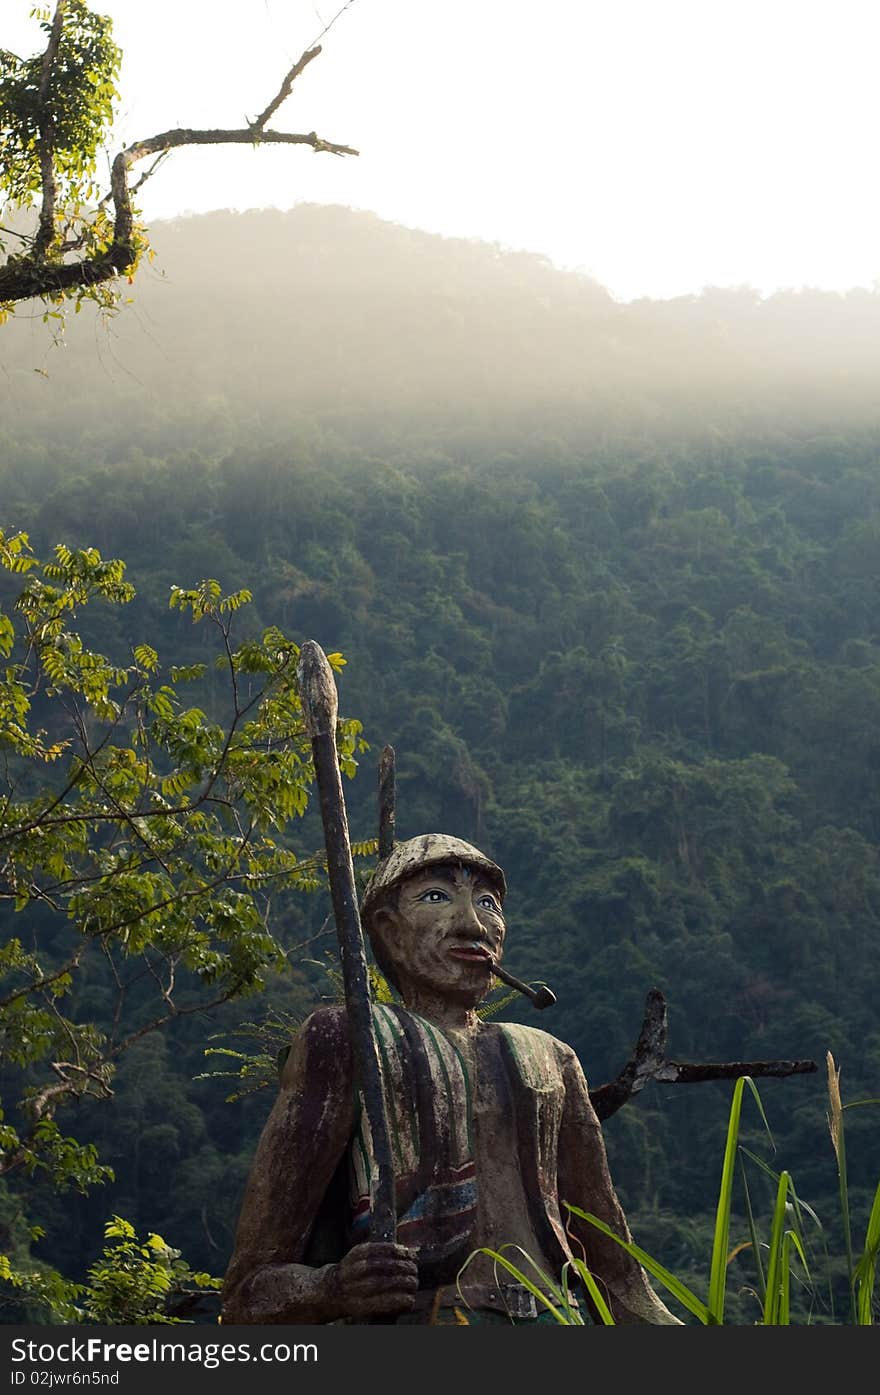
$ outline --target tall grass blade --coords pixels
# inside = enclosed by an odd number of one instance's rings
[[[828,1292],[828,1311],[833,1321],[835,1312],[835,1301],[831,1262],[825,1230],[816,1211],[797,1194],[793,1181],[789,1175],[789,1196],[795,1213],[800,1238],[803,1242],[799,1250],[803,1257],[805,1271],[816,1295],[816,1286],[813,1280],[805,1253],[812,1251],[805,1238],[804,1213],[810,1218],[819,1233],[818,1242],[824,1262],[824,1270]],[[778,1185],[780,1175],[762,1159],[741,1144],[740,1152],[752,1161]]]
[[[587,1325],[586,1320],[577,1301],[572,1295],[569,1282],[569,1272],[574,1261],[574,1259],[564,1262],[561,1279],[563,1310],[569,1325]]]
[[[777,1325],[779,1321],[784,1262],[784,1240],[789,1174],[784,1170],[780,1175],[772,1221],[771,1236],[769,1244],[767,1282],[763,1316],[763,1325]]]
[[[880,1248],[880,1184],[878,1184],[868,1222],[864,1251],[856,1269],[855,1278],[857,1290],[857,1325],[873,1325],[873,1297],[877,1259]]]
[[[581,1260],[574,1258],[572,1263],[587,1289],[594,1303],[604,1326],[615,1325],[614,1318],[602,1293],[588,1268]]]
[[[816,1212],[812,1207],[796,1194],[793,1181],[789,1176],[789,1192],[793,1202],[802,1211],[806,1212],[820,1232],[824,1231],[821,1220]],[[745,1145],[740,1145],[740,1152],[752,1161],[768,1175],[778,1187],[780,1175],[756,1154],[752,1153]]]
[[[744,1190],[749,1234],[757,1275],[757,1293],[762,1305],[766,1294],[766,1283],[761,1255],[760,1243],[757,1232],[745,1168],[742,1158],[739,1159]]]
[[[790,1294],[791,1232],[786,1232],[783,1237],[780,1276],[780,1290],[777,1321],[778,1325],[790,1325]]]
[[[829,1110],[827,1118],[832,1141],[837,1161],[842,1220],[845,1244],[850,1292],[852,1322],[858,1323],[854,1283],[854,1266],[848,1193],[843,1116],[839,1084],[841,1071],[836,1067],[830,1050],[826,1056],[828,1079]]]
[[[830,1305],[833,1312],[833,1286],[831,1282],[829,1256],[824,1230],[813,1209],[800,1199],[795,1189],[793,1181],[789,1176],[789,1193],[794,1219],[794,1224],[790,1235],[791,1243],[798,1253],[804,1272],[804,1283],[810,1294],[810,1314],[818,1303],[817,1286],[810,1268],[808,1257],[808,1243],[806,1238],[803,1213],[806,1212],[818,1227],[821,1246],[825,1261],[825,1267],[828,1278]]]
[[[470,1262],[479,1254],[486,1255],[510,1274],[516,1281],[524,1286],[553,1316],[556,1321],[564,1325],[568,1324],[571,1319],[564,1312],[563,1291],[518,1245],[509,1248],[518,1249],[557,1301],[558,1307],[522,1270],[515,1265],[502,1253],[488,1248],[481,1248],[471,1253],[458,1273],[457,1281],[461,1297],[460,1281],[462,1275]],[[568,1304],[569,1314],[572,1306]]]
[[[569,1203],[565,1203],[570,1212],[593,1225],[623,1248],[644,1267],[646,1271],[661,1282],[678,1301],[705,1325],[713,1324],[716,1320],[709,1308],[685,1285],[660,1263],[635,1244],[624,1240],[603,1221],[597,1217]]]
[[[816,1288],[809,1266],[807,1256],[799,1231],[795,1229],[787,1232],[785,1257],[786,1273],[784,1278],[785,1324],[789,1324],[789,1285],[792,1272],[791,1265],[791,1253],[792,1249],[796,1250],[804,1270],[806,1284],[813,1300],[815,1300]],[[795,1208],[797,1224],[800,1227],[800,1219]],[[813,1303],[811,1302],[809,1312],[811,1316],[813,1309]]]
[[[748,1086],[755,1101],[759,1114],[767,1133],[773,1151],[776,1152],[776,1146],[763,1106],[757,1087],[751,1077],[746,1076],[741,1078]]]
[[[708,1306],[714,1321],[719,1324],[723,1323],[723,1318],[727,1273],[731,1205],[742,1097],[746,1077],[740,1077],[735,1083],[731,1105],[715,1225],[709,1287]]]

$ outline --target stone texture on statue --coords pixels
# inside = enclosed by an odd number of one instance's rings
[[[446,835],[425,835],[398,845],[377,869],[364,897],[363,917],[377,960],[399,991],[404,1003],[372,1007],[394,1158],[397,1228],[395,1245],[370,1241],[370,1201],[375,1172],[365,1114],[358,1106],[344,1008],[320,1007],[303,1025],[284,1068],[280,1091],[257,1147],[223,1291],[224,1323],[439,1322],[453,1307],[527,1320],[538,1312],[526,1291],[509,1284],[485,1255],[464,1263],[479,1248],[516,1244],[552,1277],[574,1253],[586,1259],[618,1322],[679,1323],[653,1291],[643,1270],[622,1248],[587,1223],[568,1219],[565,1200],[599,1216],[625,1239],[630,1234],[610,1177],[602,1134],[577,1057],[569,1046],[533,1027],[480,1020],[475,1010],[492,986],[492,956],[501,957],[505,937],[503,872],[480,851]]]

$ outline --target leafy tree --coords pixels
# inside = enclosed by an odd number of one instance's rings
[[[263,111],[241,129],[173,129],[132,142],[113,157],[109,190],[102,194],[97,179],[98,156],[109,138],[121,58],[109,18],[95,13],[83,0],[56,0],[55,6],[37,7],[33,12],[47,38],[44,52],[24,59],[0,49],[0,198],[15,210],[38,210],[36,233],[12,233],[26,248],[0,266],[0,321],[15,302],[40,297],[56,307],[72,297],[78,307],[86,296],[111,310],[119,300],[118,277],[132,277],[148,243],[133,196],[171,150],[188,145],[295,143],[338,155],[357,154],[351,147],[327,141],[316,134],[276,131],[267,124],[291,93],[294,81],[322,50],[317,44],[307,49],[284,76],[279,90]],[[153,161],[133,188],[130,183],[132,168],[148,158]],[[60,315],[57,309],[47,309],[47,317]]]
[[[0,1279],[40,1310],[48,1311],[56,1321],[68,1324],[108,1325],[177,1324],[186,1320],[168,1312],[169,1300],[190,1301],[202,1290],[218,1289],[222,1281],[203,1272],[193,1272],[181,1255],[154,1232],[144,1240],[139,1239],[133,1226],[123,1218],[114,1215],[104,1228],[105,1244],[101,1257],[89,1268],[84,1284],[66,1280],[52,1270],[20,1270],[12,1267],[5,1255],[0,1255]]]
[[[246,590],[224,595],[216,580],[171,592],[171,607],[213,628],[221,648],[217,662],[226,680],[222,719],[184,701],[184,687],[207,679],[206,663],[164,669],[153,646],[137,643],[124,664],[90,648],[72,625],[81,609],[125,606],[135,594],[120,560],[105,561],[96,550],[56,546],[53,561],[40,562],[25,535],[0,533],[0,562],[7,573],[27,581],[10,611],[0,610],[0,651],[7,664],[0,685],[0,754],[4,787],[0,807],[0,902],[19,913],[23,929],[0,948],[0,1042],[4,1064],[2,1089],[13,1101],[0,1125],[0,1176],[43,1175],[57,1188],[85,1190],[111,1175],[92,1144],[66,1135],[57,1116],[66,1103],[110,1097],[116,1063],[132,1045],[169,1024],[263,988],[269,975],[286,967],[287,954],[269,924],[270,900],[284,890],[307,891],[322,885],[323,853],[297,853],[287,833],[291,821],[306,814],[314,773],[295,680],[298,645],[275,626],[234,643],[233,617],[251,598]],[[340,721],[340,763],[350,777],[364,744],[358,720]],[[355,856],[376,850],[373,842],[354,845]],[[339,653],[328,656],[338,671],[345,662]]]

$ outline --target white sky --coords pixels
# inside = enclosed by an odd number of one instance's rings
[[[541,252],[561,266],[584,269],[621,299],[697,292],[706,284],[845,289],[880,279],[880,182],[878,178],[880,7],[876,0],[484,0],[353,0],[322,41],[324,48],[271,124],[354,145],[359,159],[339,159],[302,149],[186,149],[174,154],[141,193],[148,219],[217,208],[290,207],[300,201],[347,204],[413,227]],[[119,139],[126,142],[177,125],[237,126],[268,104],[286,70],[340,8],[339,0],[104,0],[95,7],[112,16],[124,54]],[[26,0],[1,0],[0,44],[22,54],[42,46]]]

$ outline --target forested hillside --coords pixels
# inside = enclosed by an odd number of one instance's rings
[[[78,315],[56,349],[39,319],[0,329],[0,525],[25,530],[43,553],[59,540],[125,558],[139,597],[100,637],[116,653],[146,636],[174,663],[193,653],[192,629],[168,609],[168,587],[210,576],[254,592],[248,626],[277,625],[346,655],[341,708],[361,719],[372,748],[348,793],[353,833],[375,834],[375,757],[388,741],[398,753],[398,838],[437,828],[473,840],[504,865],[509,882],[507,963],[517,975],[549,981],[559,1002],[540,1024],[574,1045],[593,1085],[615,1075],[635,1043],[647,989],[657,985],[669,1001],[670,1055],[682,1060],[815,1058],[819,1073],[760,1084],[777,1151],[772,1155],[756,1110],[746,1109],[745,1142],[792,1175],[839,1247],[836,1167],[825,1123],[825,1052],[841,1066],[844,1101],[880,1095],[880,634],[880,295],[717,291],[672,302],[619,305],[599,286],[533,257],[410,231],[349,210],[303,207],[288,213],[213,214],[156,228],[157,264],[108,328]],[[265,1011],[252,1000],[128,1054],[114,1099],[79,1121],[119,1179],[84,1199],[37,1194],[34,1210],[49,1232],[35,1252],[73,1273],[98,1249],[102,1221],[115,1210],[166,1235],[195,1265],[223,1272],[245,1175],[270,1094],[225,1104],[223,1083],[198,1081],[209,1034]],[[613,1171],[637,1238],[683,1275],[706,1271],[730,1087],[652,1085],[605,1125]],[[847,1114],[849,1176],[861,1231],[880,1159],[876,1107]],[[275,1003],[302,1013],[329,981],[307,964],[275,990]],[[279,910],[289,945],[316,933],[329,905],[323,896]],[[16,1182],[0,1201],[9,1218],[15,1211]],[[301,952],[320,959],[328,939]]]

